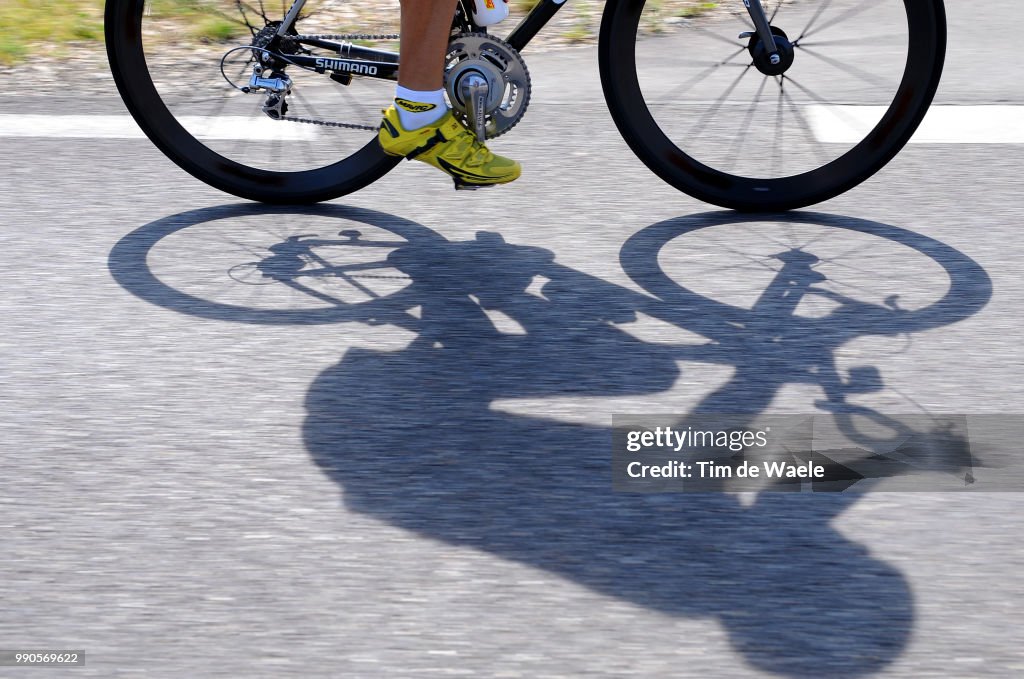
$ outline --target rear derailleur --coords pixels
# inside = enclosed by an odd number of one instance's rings
[[[252,74],[248,85],[241,90],[246,93],[262,91],[267,91],[267,97],[261,109],[269,117],[275,120],[281,120],[288,112],[287,96],[291,94],[292,81],[284,71],[286,65],[273,50],[277,49],[286,54],[295,54],[302,50],[299,45],[288,36],[278,36],[279,22],[270,22],[253,38],[252,53],[254,62]]]

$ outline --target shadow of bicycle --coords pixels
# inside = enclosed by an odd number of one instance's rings
[[[863,366],[842,375],[834,356],[845,343],[865,335],[898,336],[948,325],[977,313],[991,297],[991,282],[982,268],[960,252],[917,233],[861,220],[808,213],[771,217],[713,213],[652,225],[633,236],[622,249],[622,267],[646,294],[559,265],[547,249],[507,244],[497,233],[480,233],[474,241],[450,242],[422,227],[387,215],[334,207],[297,212],[248,208],[190,213],[142,227],[114,247],[109,264],[117,280],[139,297],[195,315],[259,323],[360,321],[392,324],[414,331],[415,339],[398,352],[353,348],[310,385],[303,436],[311,458],[342,489],[345,506],[422,535],[474,548],[545,570],[609,596],[672,615],[709,617],[720,621],[747,662],[759,669],[793,677],[860,677],[883,669],[907,646],[914,620],[913,597],[903,574],[833,528],[832,520],[856,501],[856,496],[761,493],[750,506],[727,494],[643,495],[612,493],[609,465],[610,428],[502,412],[493,406],[498,399],[651,395],[677,388],[692,361],[734,367],[726,385],[705,394],[693,412],[763,413],[785,384],[810,383],[821,387],[820,409],[842,412],[854,396],[886,389],[881,372]],[[310,308],[245,306],[232,299],[202,299],[208,289],[181,291],[144,263],[161,242],[196,225],[259,214],[275,216],[263,249],[248,247],[249,262],[218,261],[212,266],[240,285],[279,287],[315,300]],[[879,300],[862,300],[865,290],[838,290],[827,272],[842,236],[877,241],[900,257],[922,255],[949,287],[938,291],[932,276],[903,301],[883,290]],[[744,259],[764,280],[748,291],[743,271],[720,278],[731,302],[682,286],[686,265],[701,254]],[[783,231],[811,224],[815,233],[777,239],[750,229],[741,239],[749,252],[737,256],[735,242],[716,246],[698,237],[733,233],[761,220],[783,225]],[[628,330],[643,316],[706,338],[684,344],[641,340]],[[369,287],[374,280],[392,285],[386,296]],[[358,297],[341,299],[340,288]]]

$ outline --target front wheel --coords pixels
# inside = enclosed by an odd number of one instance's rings
[[[281,21],[288,6],[283,3],[245,3],[226,0],[106,0],[105,29],[109,62],[120,94],[131,114],[152,142],[182,169],[213,187],[247,199],[269,203],[298,204],[328,200],[365,187],[393,168],[398,160],[385,155],[375,139],[381,108],[389,103],[393,82],[353,76],[348,84],[286,62],[294,54],[315,54],[307,45],[289,41],[272,46],[281,54],[281,68],[293,82],[286,117],[344,122],[352,127],[336,127],[273,119],[263,112],[268,94],[245,93],[258,52],[245,48],[263,41]],[[341,0],[308,0],[293,29],[304,34],[334,34],[350,18]],[[394,25],[367,25],[361,32],[394,34]]]
[[[763,0],[781,60],[773,65],[741,2],[692,4],[681,0],[609,0],[602,19],[599,54],[602,83],[611,114],[628,145],[653,172],[683,192],[712,204],[743,211],[786,210],[818,203],[847,191],[876,173],[908,142],[930,106],[941,75],[947,38],[942,0]]]

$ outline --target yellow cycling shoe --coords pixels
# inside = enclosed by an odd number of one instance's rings
[[[456,189],[475,188],[511,182],[521,175],[521,166],[516,161],[493,154],[449,111],[437,122],[412,131],[402,128],[397,110],[392,106],[385,110],[378,137],[381,146],[386,154],[423,161],[447,173],[454,179]]]

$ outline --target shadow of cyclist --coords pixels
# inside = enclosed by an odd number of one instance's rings
[[[493,406],[498,399],[567,396],[579,398],[663,393],[687,378],[687,360],[735,367],[728,384],[706,396],[693,412],[764,412],[781,385],[808,381],[824,388],[829,410],[843,411],[847,394],[883,387],[881,374],[863,370],[844,381],[834,367],[834,350],[856,336],[915,332],[958,321],[980,310],[992,294],[985,270],[961,253],[919,234],[869,222],[804,213],[771,219],[817,224],[879,236],[928,254],[950,274],[950,290],[939,302],[909,315],[892,303],[865,303],[824,289],[811,252],[797,249],[777,255],[782,265],[751,310],[732,307],[689,291],[662,271],[656,255],[667,240],[688,231],[750,219],[729,213],[710,213],[653,225],[633,236],[622,250],[623,268],[652,298],[557,264],[546,249],[508,245],[497,234],[481,234],[473,241],[454,243],[400,218],[333,206],[302,212],[323,219],[337,216],[404,234],[408,243],[391,252],[388,263],[412,281],[399,294],[367,305],[265,310],[208,301],[176,290],[148,268],[146,253],[164,237],[205,221],[251,215],[264,209],[249,206],[191,213],[155,222],[126,237],[110,255],[111,272],[129,291],[151,302],[197,316],[255,323],[371,322],[396,324],[415,332],[417,338],[399,352],[352,349],[314,381],[308,393],[304,441],[314,461],[340,486],[347,506],[425,536],[469,546],[560,575],[597,592],[671,615],[708,617],[722,622],[742,657],[759,669],[794,677],[860,677],[885,668],[906,647],[915,617],[912,596],[904,575],[834,529],[832,520],[857,500],[854,495],[761,493],[749,507],[727,494],[645,495],[612,493],[609,465],[610,429],[502,412]],[[638,311],[709,338],[707,345],[669,346],[641,341],[618,326],[635,318]],[[271,248],[264,275],[300,291],[295,258],[314,246],[296,235]],[[837,306],[827,315],[809,320],[793,314],[799,296],[827,296]],[[517,323],[521,333],[499,332],[490,315],[497,310]],[[530,287],[538,275],[548,279],[538,293]],[[346,241],[361,240],[351,231],[340,234]],[[419,306],[420,318],[404,311]]]
[[[905,648],[913,623],[912,595],[902,574],[838,532],[830,521],[855,501],[853,497],[763,494],[748,508],[731,495],[644,496],[612,493],[608,465],[610,430],[506,413],[491,407],[497,399],[536,396],[605,396],[660,393],[684,378],[675,348],[641,342],[614,324],[632,320],[637,310],[671,316],[627,290],[553,264],[551,253],[537,248],[510,246],[494,234],[479,234],[476,241],[411,246],[394,252],[390,261],[415,281],[424,322],[419,337],[399,352],[350,349],[339,364],[321,374],[308,392],[305,440],[313,459],[343,488],[345,505],[420,534],[473,547],[552,572],[603,593],[673,615],[716,617],[728,629],[734,645],[754,667],[790,676],[862,676],[883,668]],[[814,255],[793,251],[782,255],[783,267],[749,315],[741,333],[730,324],[735,343],[707,347],[711,360],[738,366],[728,385],[706,397],[695,412],[763,412],[780,386],[812,374],[837,404],[855,389],[836,374],[832,352],[860,332],[849,327],[858,315],[872,323],[899,311],[846,298],[830,315],[786,329],[800,295],[822,278],[811,267]],[[718,316],[715,303],[688,298],[677,324],[714,337],[730,319]],[[526,334],[498,333],[486,312],[495,309],[516,320]],[[526,291],[538,273],[550,279],[537,296]],[[983,294],[987,277],[980,268],[970,271]],[[972,313],[988,299],[984,294],[967,307]],[[943,319],[951,323],[963,316],[951,312]],[[881,387],[880,375],[873,375],[872,388]]]

